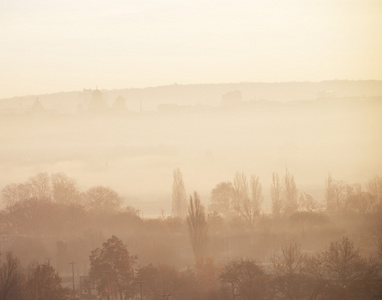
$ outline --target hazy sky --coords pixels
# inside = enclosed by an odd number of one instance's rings
[[[142,87],[176,83],[183,84],[252,81],[315,81],[331,79],[382,79],[382,0],[254,0],[246,1],[234,0],[120,0],[64,0],[0,0],[0,98],[21,95],[76,90],[95,87],[108,88]]]

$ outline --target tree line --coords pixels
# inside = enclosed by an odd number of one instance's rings
[[[135,299],[140,296],[144,299],[285,299],[371,299],[381,296],[382,288],[380,273],[382,269],[382,257],[377,258],[365,257],[347,236],[332,242],[328,248],[313,254],[303,252],[297,244],[291,243],[283,246],[277,252],[273,253],[270,264],[261,264],[252,259],[240,258],[231,260],[221,265],[210,258],[198,259],[193,266],[180,270],[168,264],[159,264],[137,265],[137,256],[131,255],[123,241],[116,236],[112,236],[89,254],[90,267],[87,280],[73,291],[61,285],[62,280],[49,262],[41,263],[35,262],[23,270],[17,258],[8,252],[2,259],[0,267],[0,300],[29,299],[49,299],[56,300],[77,298],[86,299]]]
[[[142,219],[135,208],[122,205],[122,200],[118,193],[108,187],[96,186],[81,192],[75,180],[62,173],[51,174],[40,173],[23,183],[6,185],[2,190],[2,197],[5,207],[0,213],[0,230],[2,241],[1,274],[7,269],[8,255],[19,267],[18,290],[27,290],[27,266],[52,267],[52,273],[67,279],[72,275],[67,263],[75,259],[77,274],[88,275],[100,295],[123,299],[138,297],[142,286],[146,299],[276,299],[352,299],[368,299],[380,293],[380,279],[382,252],[382,217],[381,201],[382,177],[373,177],[364,187],[327,177],[324,202],[320,202],[307,193],[298,191],[293,175],[287,169],[283,177],[273,172],[270,190],[272,204],[270,213],[263,210],[263,188],[258,177],[237,172],[232,181],[219,182],[212,190],[208,209],[203,205],[198,193],[194,192],[187,198],[181,171],[177,168],[173,173],[172,216]],[[112,265],[105,264],[114,259],[115,254],[122,260]],[[53,257],[52,263],[39,263],[47,257]],[[1,275],[2,292],[5,280],[7,276]],[[71,292],[57,289],[68,297]],[[3,299],[28,299],[18,296]],[[109,249],[120,249],[117,255]],[[112,270],[120,275],[112,275]]]

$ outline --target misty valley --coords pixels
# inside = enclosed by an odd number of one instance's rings
[[[52,0],[0,0],[0,300],[382,300],[382,0],[248,0],[244,1],[166,0]]]
[[[316,84],[256,84],[183,86],[114,91],[96,90],[0,100],[0,186],[1,190],[0,219],[0,299],[300,299],[378,299],[382,294],[382,161],[380,155],[382,148],[381,124],[382,106],[380,82],[331,82]],[[321,85],[329,85],[341,95],[328,90],[320,91]],[[370,96],[361,94],[361,90],[370,91]]]

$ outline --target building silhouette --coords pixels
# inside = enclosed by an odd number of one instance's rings
[[[94,112],[103,112],[107,110],[107,105],[105,101],[103,99],[103,95],[101,91],[96,88],[96,90],[92,91],[91,96],[91,100],[89,104],[89,111]]]
[[[115,100],[113,104],[112,105],[113,110],[118,111],[124,111],[126,110],[125,99],[123,96],[119,95]]]

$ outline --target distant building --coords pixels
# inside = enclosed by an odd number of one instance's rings
[[[32,109],[31,109],[33,113],[40,113],[44,111],[44,107],[43,106],[37,97],[32,105]]]
[[[105,101],[103,99],[103,95],[101,91],[97,89],[91,92],[91,100],[89,106],[89,111],[96,112],[102,112],[106,110],[107,109],[107,105]]]
[[[119,95],[114,102],[112,106],[113,109],[116,110],[122,111],[126,110],[125,99],[125,98],[120,95]]]
[[[221,102],[223,106],[231,106],[238,105],[242,104],[242,98],[241,91],[237,90],[233,91],[231,91],[226,93],[223,95],[222,96],[222,100]]]

